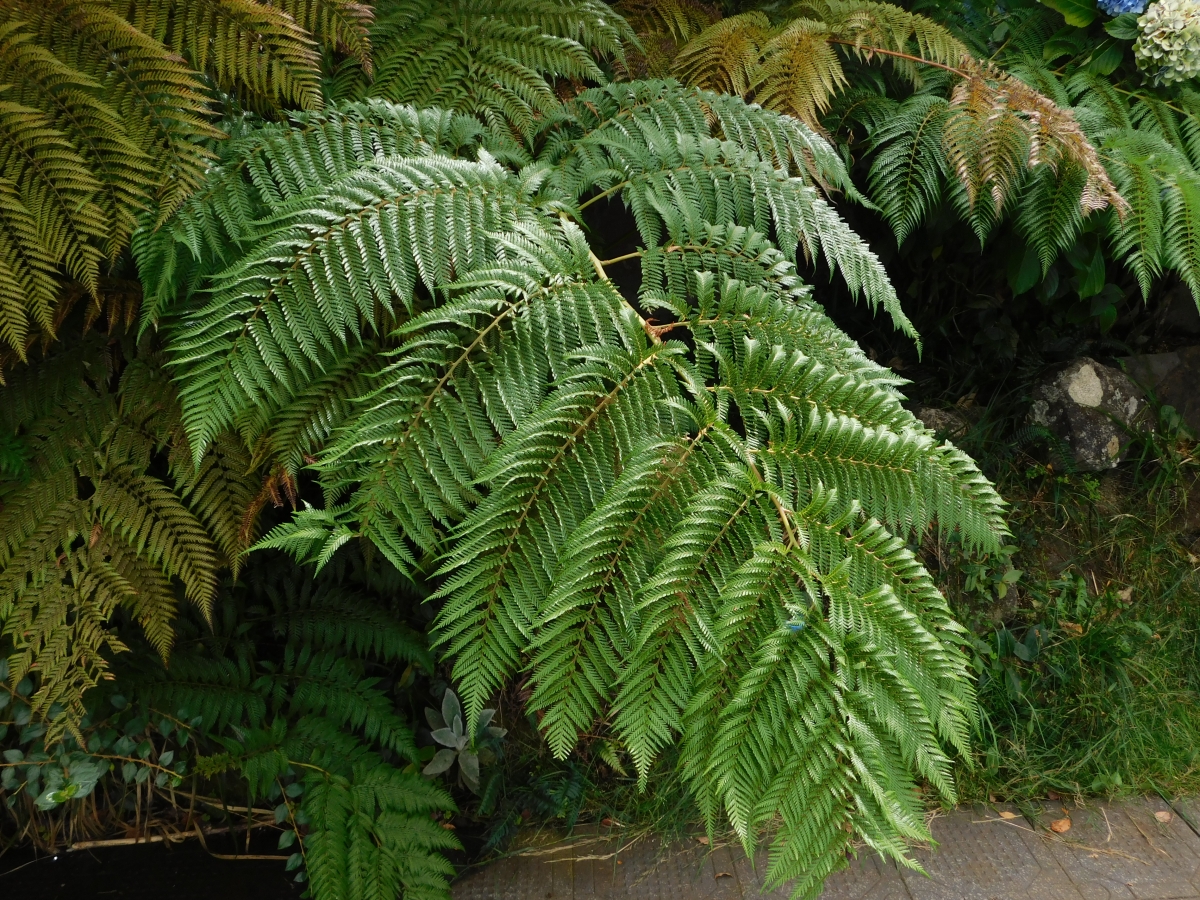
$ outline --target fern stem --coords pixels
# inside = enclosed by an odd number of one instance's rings
[[[775,492],[762,476],[751,455],[749,463],[749,469],[754,479],[765,487],[771,499],[790,546],[799,549],[801,545],[792,525],[791,520],[786,509]]]
[[[941,69],[964,78],[968,78],[968,73],[958,68],[906,53],[861,44],[857,42],[838,38],[827,38],[827,43],[845,45],[870,54],[878,54],[902,59]]]
[[[308,869],[306,852],[304,846],[304,840],[300,833],[300,829],[296,821],[292,805],[285,789],[277,776],[276,781],[281,790],[281,796],[287,808],[289,821],[291,822],[296,839],[296,842],[299,846],[306,873]],[[301,765],[297,763],[290,764]]]
[[[594,203],[606,198],[628,186],[630,182],[626,181],[618,184],[593,197],[581,204],[577,210],[582,211]]]
[[[610,265],[622,262],[633,258],[637,258],[643,256],[643,251],[633,251],[633,252],[609,259],[601,261],[600,262],[602,266]]]
[[[632,305],[624,295],[620,294],[623,305],[632,311],[638,318],[644,331],[652,343],[658,345],[662,345],[662,339],[658,330],[636,309]],[[601,261],[595,253],[589,247],[588,256],[600,279],[611,282],[604,268],[605,261]],[[612,262],[638,255],[641,253],[633,253],[607,262]],[[560,218],[566,220],[566,213],[560,213]]]

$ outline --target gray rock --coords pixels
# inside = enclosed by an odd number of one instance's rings
[[[1070,449],[1076,466],[1083,471],[1096,472],[1113,468],[1118,464],[1129,441],[1128,429],[1141,421],[1147,406],[1144,393],[1126,374],[1084,357],[1076,360],[1055,376],[1035,387],[1030,415],[1031,422],[1044,426],[1064,441]]]
[[[1160,404],[1174,407],[1188,427],[1200,436],[1200,346],[1191,346],[1167,353],[1138,355],[1121,360],[1132,379],[1149,391]]]

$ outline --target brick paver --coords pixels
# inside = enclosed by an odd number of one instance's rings
[[[822,900],[1200,900],[1200,840],[1193,826],[1200,826],[1200,801],[1184,800],[1169,804],[1155,798],[1116,804],[1094,804],[1083,807],[1051,801],[1023,816],[1012,806],[962,808],[932,820],[936,849],[917,849],[915,856],[928,875],[897,867],[865,852],[827,882]],[[786,888],[762,894],[762,859],[756,869],[735,845],[709,847],[696,840],[666,845],[653,838],[632,839],[619,831],[577,830],[573,837],[532,839],[522,851],[460,879],[454,887],[454,900],[590,900],[610,897],[637,900],[740,900],[761,897],[780,900],[789,896]],[[1049,822],[1069,817],[1072,828],[1060,835],[1048,830]]]

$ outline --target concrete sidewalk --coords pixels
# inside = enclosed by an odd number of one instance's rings
[[[935,818],[931,827],[939,848],[916,853],[930,877],[895,867],[866,852],[826,884],[824,900],[1200,900],[1200,837],[1191,825],[1200,826],[1200,803],[1188,799],[1170,804],[1154,799],[1079,807],[1066,803],[1044,803],[1040,814],[1028,818],[1005,806],[966,808]],[[762,895],[760,876],[737,847],[710,849],[698,841],[664,846],[652,838],[631,842],[616,832],[584,834],[559,842],[542,842],[463,878],[454,886],[454,900],[588,900],[592,898],[638,898],[642,900],[735,900],[764,897],[780,900],[789,896],[786,889]],[[1049,822],[1069,817],[1072,827],[1061,835],[1048,830]]]

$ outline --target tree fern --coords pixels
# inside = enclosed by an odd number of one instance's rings
[[[201,271],[183,266],[164,284],[161,316],[193,454],[238,423],[312,415],[322,391],[340,397],[337,427],[309,432],[328,506],[303,510],[261,543],[328,565],[357,537],[415,578],[437,573],[437,642],[450,656],[471,729],[493,692],[525,668],[553,753],[567,755],[581,731],[602,728],[627,748],[643,777],[664,746],[682,741],[685,773],[713,822],[725,815],[749,846],[775,816],[782,816],[770,875],[811,896],[857,835],[900,859],[909,840],[925,835],[912,784],[917,776],[952,797],[945,748],[962,748],[974,707],[957,625],[904,541],[934,527],[959,533],[968,545],[993,547],[1003,530],[1001,502],[967,457],[934,439],[900,404],[897,377],[869,360],[822,312],[795,266],[821,253],[856,291],[910,330],[880,263],[821,196],[824,185],[848,185],[845,169],[825,142],[796,120],[715,95],[654,81],[590,90],[545,119],[530,141],[531,156],[489,154],[490,141],[408,144],[392,154],[367,141],[326,174],[307,152],[309,121],[245,146],[253,164],[232,163],[160,236],[138,245],[146,260],[171,258],[170,241],[200,249]],[[626,207],[640,238],[641,289],[620,293],[586,238],[587,208],[608,197]],[[362,107],[324,114],[320,138],[343,148],[364,127]],[[340,389],[346,360],[362,369],[370,389],[353,398]],[[296,193],[272,193],[269,166],[295,172]],[[420,115],[396,107],[392,132],[410,134]],[[343,823],[353,799],[344,785],[329,821]],[[232,196],[247,214],[233,224],[220,211]],[[387,356],[383,369],[361,354],[368,345]],[[331,885],[356,876],[332,866]]]
[[[845,123],[847,115],[867,124],[873,157],[869,180],[874,198],[902,241],[946,198],[953,199],[983,241],[1030,181],[1045,184],[1045,177],[1029,178],[1042,165],[1073,187],[1083,178],[1075,195],[1081,216],[1111,205],[1123,216],[1127,207],[1095,149],[1071,112],[1066,92],[1051,78],[1052,99],[1016,65],[1011,72],[972,57],[967,45],[942,24],[890,4],[853,0],[795,4],[778,22],[759,10],[719,20],[681,47],[672,70],[685,82],[735,94],[790,114],[817,127],[828,115]],[[860,94],[878,94],[879,85],[862,76],[861,66],[883,60],[913,94],[904,99],[895,116],[884,121],[863,106]],[[1058,233],[1038,240],[1042,248],[1061,245],[1064,222],[1057,216]],[[954,88],[942,96],[948,77]],[[946,178],[959,182],[947,191]]]

